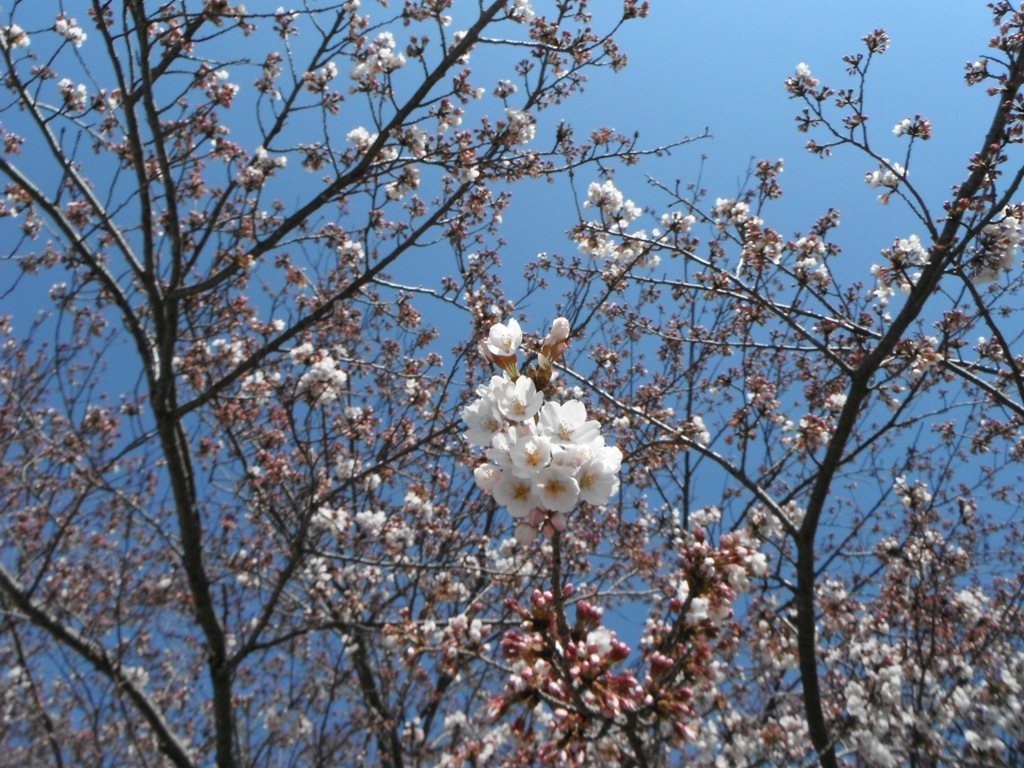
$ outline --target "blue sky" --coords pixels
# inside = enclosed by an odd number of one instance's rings
[[[962,179],[968,159],[978,148],[995,104],[980,87],[968,88],[963,80],[964,64],[986,53],[995,28],[984,2],[884,2],[824,3],[812,1],[706,3],[654,0],[649,20],[626,25],[620,39],[631,65],[620,74],[600,73],[585,93],[565,105],[579,136],[602,124],[629,134],[639,129],[643,146],[658,146],[708,129],[714,137],[676,150],[671,157],[646,161],[635,176],[621,175],[620,188],[638,203],[657,206],[661,199],[643,183],[645,173],[666,182],[695,180],[705,154],[702,178],[711,198],[735,195],[752,159],[785,159],[784,198],[766,211],[767,223],[787,235],[806,229],[831,206],[843,212],[838,238],[847,254],[855,253],[865,272],[882,247],[923,228],[898,201],[884,208],[862,178],[874,168],[866,157],[845,149],[824,162],[804,150],[808,136],[797,132],[794,118],[801,105],[789,99],[782,84],[800,62],[807,62],[815,76],[835,87],[850,84],[841,56],[864,50],[859,38],[877,28],[885,28],[893,41],[890,50],[872,65],[866,108],[872,123],[873,146],[883,154],[899,160],[907,145],[890,132],[899,119],[921,113],[934,123],[934,139],[915,148],[911,176],[933,210],[940,210],[951,185]],[[517,194],[509,219],[507,265],[541,250],[569,253],[574,249],[560,234],[573,223],[571,208],[561,221],[552,209],[568,203],[564,185]],[[608,0],[593,3],[597,15]]]
[[[922,228],[899,203],[882,207],[862,177],[873,168],[866,159],[849,150],[823,162],[803,150],[807,137],[794,129],[799,105],[788,98],[782,84],[800,61],[808,63],[817,77],[835,86],[847,82],[840,56],[860,49],[860,37],[878,27],[886,27],[894,44],[874,68],[867,102],[880,152],[897,159],[906,145],[890,133],[897,120],[921,112],[935,124],[934,139],[916,150],[910,177],[922,187],[930,205],[937,209],[977,148],[994,104],[979,88],[967,89],[962,80],[964,63],[985,53],[993,28],[984,1],[970,1],[821,3],[817,1],[698,3],[681,0],[652,0],[651,18],[625,25],[619,38],[632,63],[623,73],[599,72],[586,91],[543,116],[536,145],[549,147],[555,120],[564,117],[574,124],[578,137],[606,125],[628,134],[640,130],[640,145],[653,148],[708,129],[714,138],[679,148],[670,157],[645,161],[634,173],[620,173],[619,186],[637,203],[658,207],[664,200],[644,183],[647,174],[667,183],[695,180],[699,171],[711,198],[735,195],[752,160],[786,158],[786,170],[780,180],[787,195],[765,213],[768,224],[786,235],[805,229],[831,206],[844,213],[838,241],[867,268],[883,247]],[[565,184],[517,185],[503,236],[509,244],[503,257],[512,281],[521,266],[540,251],[571,253],[576,249],[563,235],[576,221],[571,192]],[[592,0],[596,28],[603,29],[620,6],[619,0]],[[584,169],[579,178],[581,196],[594,176]],[[485,70],[491,63],[481,55],[472,64]],[[356,117],[346,114],[342,120],[346,132]],[[534,0],[540,13],[550,0]]]

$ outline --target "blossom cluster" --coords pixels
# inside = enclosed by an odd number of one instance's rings
[[[363,53],[362,59],[354,66],[350,73],[350,78],[365,87],[371,86],[377,73],[389,74],[405,66],[406,58],[404,54],[396,51],[397,45],[392,32],[384,31],[377,36],[371,45]]]
[[[674,572],[663,584],[664,610],[649,617],[639,641],[643,664],[627,668],[632,649],[603,623],[603,610],[567,584],[560,591],[534,589],[528,606],[511,599],[505,604],[522,620],[520,626],[506,631],[500,645],[510,668],[504,692],[489,705],[496,719],[522,708],[529,710],[529,719],[519,714],[513,725],[513,735],[522,741],[535,740],[542,763],[559,765],[624,764],[626,755],[615,747],[622,732],[635,728],[634,722],[658,722],[664,737],[678,745],[689,743],[698,748],[704,723],[699,712],[720,707],[722,659],[732,652],[738,627],[733,618],[735,602],[768,572],[768,558],[757,549],[756,533],[750,527],[722,535],[716,544],[707,529],[721,520],[721,509],[710,507],[693,511],[685,524],[678,509],[663,510],[664,519],[671,522],[672,551],[677,555]],[[788,648],[783,663],[795,664],[795,650]],[[530,730],[523,725],[530,721],[545,727]],[[569,615],[568,605],[575,607],[575,621]]]
[[[630,228],[643,213],[643,208],[628,200],[609,178],[602,183],[592,182],[583,208],[596,209],[600,214],[601,222],[585,222],[574,236],[580,252],[595,260],[600,259],[606,262],[606,274],[609,278],[617,275],[621,264],[654,269],[660,262],[660,258],[655,251],[670,242],[670,235],[685,236],[696,222],[696,217],[676,212],[662,216],[661,225],[666,229],[653,228],[649,233],[643,229],[630,231]]]
[[[907,172],[900,164],[883,158],[878,170],[865,173],[865,182],[873,188],[881,187],[887,190],[877,198],[884,204],[888,202],[890,196],[899,186],[900,182],[906,179]]]
[[[531,23],[535,17],[535,13],[530,4],[529,0],[514,0],[513,8],[509,12],[509,16],[514,20],[521,23]]]
[[[597,505],[606,504],[618,488],[622,454],[618,448],[606,445],[598,422],[588,419],[584,404],[574,399],[561,403],[546,399],[543,390],[553,377],[552,364],[566,351],[570,327],[566,318],[557,318],[541,343],[537,366],[530,366],[529,375],[518,372],[518,352],[524,338],[516,319],[493,325],[480,351],[503,371],[476,390],[477,399],[462,410],[461,416],[466,425],[465,438],[472,446],[485,447],[489,462],[475,469],[475,481],[516,519],[516,539],[525,544],[533,541],[540,530],[549,533],[566,528],[565,516],[581,501]]]
[[[871,268],[871,274],[876,277],[877,286],[871,293],[878,300],[881,307],[886,307],[890,299],[896,295],[897,289],[904,295],[908,295],[921,277],[922,269],[930,262],[930,253],[915,233],[908,237],[897,239],[892,248],[881,251],[889,262],[888,266],[874,264]]]
[[[58,84],[58,88],[64,101],[64,105],[72,112],[80,112],[85,110],[87,101],[87,90],[84,84],[76,84],[68,78],[62,78]]]
[[[1002,211],[993,222],[984,227],[979,238],[979,246],[972,262],[971,279],[976,285],[996,281],[1002,272],[1009,272],[1012,268],[1022,238],[1022,225],[1024,225],[1024,209],[1020,206],[1012,206]]]
[[[893,129],[894,135],[899,136],[907,135],[912,138],[920,138],[923,140],[930,140],[932,133],[932,122],[929,120],[918,115],[913,120],[910,118],[905,118],[895,125]]]
[[[87,35],[74,18],[67,18],[62,12],[56,20],[54,30],[77,48],[80,48],[87,38]]]
[[[1016,747],[1024,720],[1021,695],[1024,654],[998,638],[999,599],[979,587],[960,583],[978,552],[971,544],[972,536],[958,537],[941,530],[929,485],[902,475],[894,478],[892,489],[904,509],[905,533],[883,537],[873,549],[883,569],[879,575],[881,597],[875,603],[863,603],[840,579],[826,578],[818,587],[825,660],[841,671],[829,680],[837,710],[844,711],[836,738],[865,765],[894,766],[910,764],[912,754],[933,756],[933,764],[1003,765]],[[961,497],[957,500],[968,518],[974,514],[973,500]],[[993,667],[978,663],[981,658],[999,659]],[[920,637],[927,637],[926,651],[921,652]],[[909,706],[908,691],[915,701]]]
[[[805,62],[800,62],[797,66],[795,76],[788,78],[785,83],[786,90],[794,97],[801,97],[812,93],[815,88],[819,85],[819,80],[813,77],[809,67]]]
[[[321,405],[336,401],[341,395],[348,378],[332,355],[325,351],[316,351],[311,343],[307,342],[290,350],[289,356],[293,364],[307,367],[297,382],[297,391],[315,405]]]
[[[238,177],[238,183],[245,189],[249,191],[260,189],[268,177],[272,176],[277,169],[285,167],[288,159],[283,155],[271,157],[263,146],[256,148],[251,164],[242,169]]]
[[[584,204],[585,208],[597,208],[608,220],[614,220],[619,224],[620,228],[624,228],[634,221],[641,215],[642,209],[631,200],[627,200],[619,189],[615,188],[613,181],[609,179],[602,183],[592,182],[589,187],[587,200]]]
[[[9,49],[19,47],[27,48],[30,44],[30,38],[23,28],[16,24],[4,27],[0,27],[0,48]]]
[[[560,607],[553,590],[534,590],[528,607],[510,599],[507,604],[522,620],[521,628],[509,630],[500,641],[502,649],[511,669],[503,694],[491,702],[491,711],[497,719],[522,703],[527,705],[536,721],[545,723],[546,742],[539,751],[544,764],[577,765],[592,764],[597,756],[592,751],[593,744],[605,723],[624,723],[626,716],[644,708],[647,690],[634,674],[621,667],[631,649],[602,623],[603,610],[583,599],[574,602],[576,617],[566,632],[559,630]],[[519,716],[513,726],[513,733],[520,738],[526,736],[525,719]],[[568,583],[562,590],[562,601],[573,599],[575,587]]]
[[[508,130],[510,142],[514,145],[526,145],[536,137],[536,125],[534,119],[526,112],[511,108],[506,108],[505,111],[509,124]]]

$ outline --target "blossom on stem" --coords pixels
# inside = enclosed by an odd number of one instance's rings
[[[561,342],[565,342],[568,338],[570,331],[569,321],[563,317],[558,317],[553,322],[550,330],[541,343],[542,348],[551,347]]]
[[[59,34],[74,45],[75,48],[80,48],[87,38],[87,35],[74,18],[67,18],[62,12],[56,20],[54,29]]]
[[[28,47],[30,44],[30,36],[16,23],[6,27],[0,27],[0,46],[8,49],[19,47]]]
[[[785,83],[786,90],[793,96],[798,97],[811,93],[819,84],[819,80],[813,77],[810,69],[806,63],[802,62],[797,65],[795,76],[787,79]]]
[[[603,447],[598,456],[592,457],[580,466],[577,477],[581,499],[588,503],[597,505],[606,504],[614,494],[618,491],[619,485],[618,473],[621,467],[622,455],[620,450],[615,447]]]
[[[544,403],[543,395],[537,391],[536,386],[532,380],[526,377],[520,377],[514,382],[509,382],[497,392],[497,405],[503,416],[512,421],[522,421],[532,418],[541,408]]]
[[[544,437],[527,433],[521,436],[509,450],[513,465],[513,473],[520,477],[529,478],[536,476],[542,469],[548,465],[551,459],[551,447],[549,441]]]
[[[551,466],[542,470],[537,476],[540,500],[546,509],[556,512],[569,512],[574,508],[579,497],[580,488],[576,480],[564,467]]]
[[[463,408],[461,415],[468,428],[465,433],[465,437],[470,444],[476,446],[487,446],[502,427],[502,416],[496,402],[489,398],[482,398]]]
[[[930,140],[932,133],[932,124],[929,119],[916,115],[913,119],[909,118],[905,118],[895,125],[893,129],[894,135],[899,136],[906,135],[912,137],[920,138],[923,140]]]
[[[1011,271],[1021,242],[1024,238],[1022,231],[1024,224],[1024,208],[1015,205],[1003,210],[993,221],[984,227],[971,259],[971,279],[976,285],[996,281],[1002,273]]]
[[[899,164],[883,158],[877,171],[865,173],[865,182],[873,188],[885,187],[888,191],[879,196],[880,202],[887,203],[891,194],[907,176],[906,170]]]
[[[550,436],[553,441],[560,443],[586,443],[597,437],[600,432],[600,426],[598,422],[586,419],[586,410],[584,405],[575,399],[562,404],[555,402],[548,402],[540,409],[539,426],[544,433]]]
[[[537,486],[532,478],[518,477],[510,471],[502,471],[501,476],[492,488],[492,495],[499,504],[506,507],[510,515],[515,518],[525,517],[533,509],[539,505],[541,501]]]
[[[493,325],[480,351],[484,358],[496,364],[503,372],[475,390],[478,399],[461,409],[467,443],[484,448],[489,463],[475,468],[474,477],[478,487],[507,509],[516,522],[515,539],[524,545],[533,542],[539,533],[551,534],[566,529],[566,517],[580,501],[597,505],[606,504],[618,489],[622,455],[618,448],[605,445],[598,421],[588,419],[585,405],[576,399],[561,403],[545,400],[544,390],[552,379],[552,363],[564,353],[571,330],[567,318],[557,318],[537,351],[538,366],[530,365],[525,374],[518,374],[518,351],[523,341],[522,331],[515,319]]]
[[[523,334],[519,324],[514,318],[510,318],[506,324],[497,323],[491,327],[486,344],[488,351],[496,357],[504,357],[515,355],[522,343]]]

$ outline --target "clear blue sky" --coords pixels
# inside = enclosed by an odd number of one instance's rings
[[[714,138],[679,149],[669,158],[646,162],[631,182],[623,175],[619,186],[639,204],[657,204],[660,198],[642,182],[645,173],[667,182],[695,179],[702,154],[707,156],[702,182],[712,197],[734,195],[752,158],[786,159],[786,171],[780,179],[786,196],[767,211],[768,224],[786,234],[805,229],[831,206],[843,212],[838,241],[867,268],[894,239],[922,229],[898,201],[884,208],[862,178],[873,168],[867,158],[846,150],[823,162],[804,151],[807,135],[796,132],[794,119],[800,105],[789,99],[782,84],[800,62],[807,62],[815,76],[835,87],[849,84],[841,56],[864,50],[859,38],[881,26],[892,38],[891,49],[872,65],[866,108],[873,122],[873,146],[893,159],[901,158],[906,145],[890,133],[900,119],[919,113],[933,120],[934,139],[916,147],[910,177],[921,186],[930,207],[938,211],[950,188],[963,177],[967,160],[979,147],[995,103],[978,87],[968,89],[963,80],[964,64],[985,54],[994,30],[984,1],[820,3],[815,1],[696,3],[679,0],[653,0],[650,19],[628,25],[620,39],[632,63],[620,74],[602,73],[581,97],[570,100],[567,108],[579,136],[603,123],[626,133],[641,131],[641,143],[652,147],[709,129]],[[573,223],[570,211],[564,221],[551,212],[567,202],[565,187],[538,191],[530,202],[519,189],[508,219],[516,228],[505,233],[510,245],[505,261],[510,266],[540,250],[569,253],[574,249],[560,234]],[[596,0],[594,10],[597,15],[610,0]]]

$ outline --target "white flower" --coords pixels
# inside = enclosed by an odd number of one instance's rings
[[[383,511],[364,510],[356,514],[356,523],[363,531],[369,534],[379,535],[385,526],[387,521],[387,514]]]
[[[510,17],[518,22],[529,23],[533,21],[535,17],[535,13],[530,4],[529,0],[515,0],[514,8],[510,12]]]
[[[318,70],[317,71],[317,77],[324,83],[328,82],[336,78],[338,74],[338,69],[336,64],[332,60]]]
[[[406,62],[406,57],[401,53],[395,53],[396,42],[392,33],[386,31],[379,34],[374,42],[376,50],[377,63],[381,70],[385,72],[390,72],[398,69],[404,66]]]
[[[314,353],[314,348],[312,344],[307,342],[294,348],[289,351],[289,357],[294,364],[302,364],[307,363]]]
[[[892,189],[896,189],[902,179],[906,177],[906,172],[900,164],[884,159],[878,170],[871,172],[865,174],[865,180],[872,188],[884,187]]]
[[[785,86],[788,92],[793,96],[804,96],[811,89],[815,88],[820,82],[812,76],[809,66],[806,63],[802,62],[797,65],[794,77],[787,78],[785,82]]]
[[[534,120],[528,113],[511,108],[505,108],[506,116],[509,122],[509,136],[513,144],[523,145],[528,143],[535,138],[536,132],[536,128]]]
[[[544,404],[544,395],[538,392],[532,379],[521,375],[515,382],[498,393],[497,403],[500,411],[509,420],[517,422],[532,418],[541,408]]]
[[[661,225],[669,232],[679,233],[684,234],[690,232],[692,228],[696,223],[696,218],[692,215],[686,215],[679,211],[674,211],[662,215],[661,220]]]
[[[720,226],[731,225],[740,225],[748,222],[750,209],[749,203],[745,201],[725,198],[717,198],[714,212],[718,218]]]
[[[501,468],[510,470],[513,466],[511,455],[511,448],[515,444],[517,437],[517,432],[514,427],[510,427],[507,432],[500,432],[493,437],[492,442],[492,447],[485,450],[485,456]]]
[[[567,339],[570,332],[570,325],[568,320],[563,317],[558,317],[553,322],[550,330],[541,343],[541,347],[550,347]]]
[[[1004,209],[996,220],[984,227],[980,238],[977,256],[972,261],[972,283],[980,284],[997,280],[1001,272],[1011,271],[1020,244],[1024,238],[1022,231],[1022,218],[1020,212]]]
[[[709,610],[709,600],[705,598],[693,598],[690,604],[687,614],[687,619],[694,623],[709,618],[708,608]]]
[[[600,436],[600,424],[596,421],[587,421],[585,406],[577,400],[570,400],[563,404],[552,401],[544,404],[540,411],[539,420],[539,426],[542,432],[558,443],[566,443],[573,442],[579,444],[589,442]]]
[[[524,545],[534,541],[540,531],[560,531],[566,529],[566,516],[581,498],[591,504],[605,504],[618,489],[622,455],[618,448],[606,446],[597,421],[588,419],[584,405],[577,399],[547,403],[531,377],[514,374],[511,363],[523,339],[522,330],[513,318],[506,324],[495,324],[482,347],[486,357],[506,369],[505,375],[493,375],[488,383],[475,389],[478,399],[460,411],[466,426],[466,441],[479,446],[491,444],[484,452],[490,463],[474,469],[475,484],[517,519],[516,539]],[[540,357],[561,355],[570,332],[568,320],[558,317],[541,343]]]
[[[468,428],[464,434],[467,441],[472,445],[481,447],[490,445],[493,438],[500,432],[503,425],[502,417],[496,402],[489,398],[482,398],[464,408],[460,414]]]
[[[607,215],[612,217],[623,206],[624,196],[615,186],[610,179],[601,184],[593,182],[589,185],[587,201],[583,205],[587,208],[594,207],[599,209]]]
[[[543,469],[536,478],[539,485],[539,499],[547,510],[555,512],[570,512],[574,508],[579,497],[580,489],[576,480],[561,467],[554,466]]]
[[[533,480],[519,477],[508,471],[504,471],[493,487],[492,492],[494,498],[497,503],[506,507],[510,515],[514,518],[523,518],[539,505],[540,498]]]
[[[346,373],[338,368],[338,364],[330,355],[322,354],[300,378],[297,384],[297,393],[309,396],[315,404],[324,404],[332,402],[338,399],[347,380]]]
[[[710,446],[711,438],[710,433],[704,421],[700,415],[695,415],[690,418],[690,428],[697,443],[704,447]]]
[[[58,88],[62,95],[66,106],[73,111],[82,111],[85,109],[87,97],[87,90],[84,84],[75,85],[69,78],[64,78],[58,82]]]
[[[365,253],[364,248],[361,242],[346,239],[340,242],[336,249],[337,253],[341,256],[356,261],[362,261],[365,257]]]
[[[841,411],[845,405],[847,400],[847,395],[844,393],[832,393],[827,399],[825,404],[828,409],[833,412]]]
[[[479,488],[486,493],[491,494],[495,485],[500,479],[502,475],[502,470],[497,466],[493,464],[485,464],[478,467],[474,470],[474,479]]]
[[[75,19],[68,19],[62,14],[58,16],[55,25],[55,31],[73,44],[76,48],[80,48],[82,44],[88,37],[81,27],[78,26]]]
[[[604,217],[615,221],[621,230],[637,219],[643,211],[630,200],[625,199],[623,194],[615,186],[610,179],[600,184],[595,182],[591,183],[588,189],[588,197],[583,207],[591,207],[598,208]]]
[[[354,459],[343,457],[339,457],[336,462],[335,467],[335,473],[339,480],[345,481],[353,478],[361,469],[361,464]]]
[[[346,510],[342,509],[332,509],[326,506],[321,506],[317,511],[313,519],[313,523],[318,526],[336,533],[342,533],[346,530],[349,523],[349,516]]]
[[[350,73],[350,78],[365,86],[372,84],[377,72],[390,73],[403,67],[406,63],[406,56],[400,52],[395,53],[396,42],[391,32],[382,32],[374,39],[373,44],[365,50],[365,57],[354,66]]]
[[[603,447],[599,453],[583,463],[578,470],[577,477],[580,498],[587,503],[598,505],[606,504],[618,490],[619,484],[618,474],[621,467],[622,453],[617,447]]]
[[[676,592],[675,597],[681,602],[685,602],[685,601],[689,595],[689,584],[685,578],[681,578],[676,586]]]
[[[16,23],[4,28],[0,28],[0,45],[10,48],[21,47],[28,47],[30,44],[30,36]]]
[[[598,627],[589,631],[587,635],[587,643],[588,647],[593,647],[597,652],[599,656],[604,656],[610,652],[616,639],[615,633],[604,627]]]
[[[552,445],[552,453],[550,464],[552,466],[563,468],[571,474],[575,475],[579,467],[589,459],[589,456],[584,455],[580,447],[570,443],[561,444],[557,443]]]
[[[372,134],[365,128],[360,126],[350,130],[346,137],[347,141],[355,146],[359,151],[364,152],[369,148],[376,139],[378,134],[374,133]]]
[[[510,449],[510,454],[513,466],[513,473],[520,477],[531,478],[535,476],[548,465],[551,458],[551,449],[549,441],[545,438],[527,433],[518,438],[515,444]]]
[[[398,179],[386,185],[385,190],[386,197],[390,200],[395,201],[402,199],[405,195],[414,190],[418,189],[420,181],[420,170],[415,166],[410,165],[404,168]]]
[[[486,343],[486,347],[494,356],[503,357],[515,355],[522,343],[523,335],[520,325],[514,318],[510,318],[506,324],[499,323],[492,325]]]

